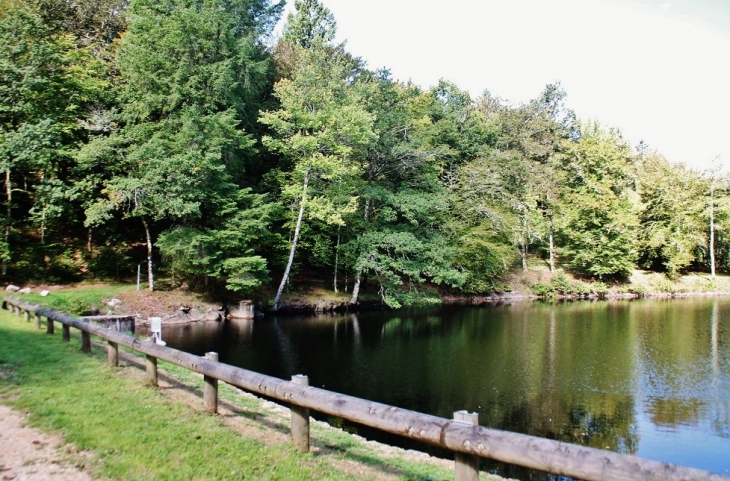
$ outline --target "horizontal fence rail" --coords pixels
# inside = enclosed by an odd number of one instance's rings
[[[296,375],[292,382],[218,362],[215,353],[202,357],[164,346],[87,322],[69,315],[40,307],[11,297],[4,297],[2,306],[18,312],[18,316],[24,311],[28,321],[32,312],[36,317],[36,326],[40,327],[40,317],[46,317],[48,327],[55,321],[64,325],[64,341],[69,326],[82,330],[82,350],[90,350],[89,336],[94,335],[107,340],[109,345],[109,361],[115,366],[118,362],[118,345],[125,346],[146,355],[148,382],[157,385],[157,358],[203,375],[212,390],[218,391],[211,380],[219,380],[252,393],[263,395],[290,405],[300,426],[303,413],[307,418],[309,409],[452,451],[457,455],[457,479],[475,479],[473,470],[467,475],[460,474],[459,463],[474,465],[473,457],[481,457],[568,477],[590,480],[721,480],[730,481],[730,477],[701,470],[523,434],[493,429],[473,424],[462,415],[452,420],[366,400],[310,386]],[[293,439],[296,446],[308,446],[308,424],[306,430],[307,441]],[[206,410],[213,403],[206,392]],[[302,433],[302,428],[297,426],[296,431]]]

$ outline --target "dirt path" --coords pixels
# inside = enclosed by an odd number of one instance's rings
[[[5,481],[39,480],[58,481],[85,481],[91,479],[87,474],[66,460],[73,448],[63,445],[60,436],[43,433],[36,429],[25,426],[23,414],[0,404],[0,480]]]

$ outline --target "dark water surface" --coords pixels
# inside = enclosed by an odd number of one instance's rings
[[[427,311],[393,311],[359,314],[197,324],[164,329],[163,336],[170,346],[198,354],[216,350],[223,362],[286,379],[295,374],[307,374],[313,386],[449,418],[455,410],[465,409],[479,412],[479,424],[730,474],[730,298],[697,298],[693,299],[586,302],[553,305],[533,303],[477,308],[446,307]]]

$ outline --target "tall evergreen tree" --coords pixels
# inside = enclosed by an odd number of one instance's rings
[[[132,3],[129,13],[129,32],[122,43],[119,55],[119,68],[125,83],[121,99],[121,129],[108,139],[100,139],[90,146],[91,158],[115,158],[114,164],[106,166],[109,174],[104,183],[104,196],[87,210],[89,224],[104,222],[115,209],[125,210],[125,217],[139,219],[144,228],[148,257],[149,288],[153,289],[153,224],[186,226],[187,241],[194,232],[205,238],[226,222],[236,206],[252,202],[250,193],[239,190],[244,156],[253,156],[255,139],[244,130],[253,120],[260,96],[267,87],[268,61],[261,40],[262,35],[269,32],[281,10],[281,4],[272,4],[267,0],[202,1],[180,0],[140,0]],[[252,266],[261,271],[261,261],[251,259],[239,266]],[[207,266],[208,276],[220,273],[220,264]]]

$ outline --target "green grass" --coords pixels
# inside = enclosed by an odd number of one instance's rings
[[[341,479],[349,477],[311,455],[297,453],[286,445],[265,446],[259,442],[245,438],[223,425],[217,417],[199,413],[182,403],[168,399],[157,389],[146,387],[124,372],[130,366],[113,369],[105,365],[105,352],[98,350],[91,355],[80,353],[78,339],[63,343],[60,336],[49,336],[5,311],[0,311],[0,401],[17,409],[29,412],[32,425],[61,432],[65,442],[72,443],[78,450],[91,452],[91,459],[77,460],[86,464],[94,477],[117,479]]]
[[[287,443],[268,445],[242,436],[222,423],[219,417],[199,413],[183,402],[170,399],[159,390],[144,385],[137,376],[128,375],[130,370],[138,368],[127,362],[115,369],[107,366],[105,350],[95,348],[90,355],[79,350],[80,334],[73,329],[71,342],[63,342],[60,335],[51,336],[7,311],[0,310],[0,402],[31,414],[29,420],[32,425],[60,432],[65,441],[91,455],[74,461],[87,467],[95,478],[133,479],[353,479],[352,470],[340,471],[340,463],[362,463],[402,479],[442,480],[453,479],[453,469],[401,455],[383,455],[361,440],[340,430],[316,423],[312,423],[312,444],[326,450],[328,454],[297,453]],[[271,415],[260,399],[243,395],[236,389],[221,382],[219,390],[220,401],[233,406],[235,411],[251,419]],[[159,362],[165,374],[202,394],[201,376],[171,364]],[[278,430],[288,432],[288,415],[279,411]],[[492,479],[483,472],[482,479]]]
[[[122,292],[128,292],[137,289],[134,285],[125,284],[123,285],[116,284],[104,285],[85,285],[81,284],[72,288],[55,290],[48,296],[44,297],[38,292],[23,295],[13,294],[16,297],[20,298],[24,301],[39,305],[59,311],[69,313],[73,315],[81,315],[90,310],[104,310],[104,306],[101,299],[108,299],[117,295]]]
[[[375,453],[373,449],[360,439],[355,437],[344,431],[317,423],[311,423],[311,430],[312,444],[331,451],[333,456],[344,461],[363,463],[373,466],[380,470],[393,474],[402,479],[417,480],[448,480],[453,479],[454,473],[452,468],[425,462],[420,462],[402,455],[397,455],[393,457],[385,457],[379,453]],[[244,397],[238,389],[222,382],[219,386],[219,398],[221,402],[225,402],[239,410],[246,412],[254,419],[259,415],[272,415],[262,406],[263,402],[259,398]],[[172,378],[198,391],[198,395],[202,397],[201,376],[181,367],[170,364],[164,362],[164,372]],[[280,420],[284,429],[288,429],[288,417],[283,413]],[[481,473],[481,479],[502,479],[495,476],[490,476],[485,473]]]

